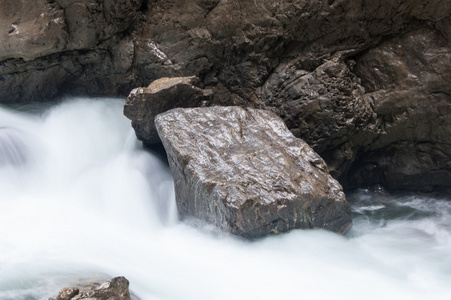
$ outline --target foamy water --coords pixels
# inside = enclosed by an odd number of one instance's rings
[[[251,242],[222,234],[207,226],[194,226],[177,221],[172,179],[166,165],[155,156],[142,150],[134,135],[129,122],[122,114],[123,99],[73,99],[41,111],[32,113],[0,107],[0,169],[0,299],[44,299],[57,294],[60,289],[81,278],[125,276],[131,281],[131,290],[142,299],[431,299],[451,299],[451,200],[419,196],[394,197],[362,191],[348,197],[353,207],[354,227],[346,237],[320,230],[300,230]]]

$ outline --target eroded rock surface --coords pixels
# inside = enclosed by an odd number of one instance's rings
[[[280,65],[268,79],[262,89],[262,98],[269,109],[281,116],[294,135],[304,139],[319,153],[323,154],[329,151],[340,151],[341,156],[337,156],[327,161],[334,176],[338,176],[349,168],[356,155],[355,149],[359,148],[358,141],[350,143],[363,128],[370,127],[376,116],[369,102],[364,98],[365,90],[360,84],[360,80],[351,70],[352,66],[347,65],[339,55],[321,65],[311,72],[302,68],[302,60],[297,59]]]
[[[437,188],[451,188],[451,49],[447,40],[438,31],[427,29],[420,29],[385,42],[360,57],[357,61],[356,71],[367,91],[363,100],[370,104],[377,117],[370,126],[363,128],[364,141],[361,145],[360,152],[347,178],[348,185],[356,187],[364,183],[381,183],[389,188],[396,189],[431,191]]]
[[[327,162],[333,175],[348,189],[379,184],[393,190],[410,190],[431,191],[449,188],[451,159],[450,137],[451,121],[450,109],[451,49],[447,40],[439,31],[429,28],[421,28],[385,42],[361,55],[345,59],[338,54],[312,71],[306,70],[302,60],[297,59],[280,65],[268,79],[260,91],[267,107],[281,116],[295,135],[304,138]]]
[[[321,228],[344,234],[351,226],[350,205],[346,200],[340,184],[328,174],[325,162],[302,140],[294,137],[280,118],[268,111],[235,107],[224,107],[217,106],[206,108],[177,108],[157,116],[155,120],[158,133],[167,152],[171,169],[174,177],[178,210],[182,219],[194,217],[215,225],[228,232],[248,238],[255,238],[296,228]]]

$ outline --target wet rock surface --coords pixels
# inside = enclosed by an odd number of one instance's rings
[[[325,162],[303,141],[293,136],[281,119],[269,111],[216,106],[207,108],[177,108],[156,116],[155,123],[160,137],[168,155],[169,162],[174,178],[178,210],[182,219],[193,217],[215,225],[227,232],[249,238],[254,238],[287,231],[296,228],[321,228],[344,234],[351,226],[350,205],[346,200],[340,184],[328,174]]]
[[[154,120],[157,114],[164,112],[175,107],[195,107],[207,104],[213,97],[211,90],[202,90],[194,85],[200,81],[196,76],[189,77],[174,77],[170,78],[166,77],[153,81],[147,88],[139,88],[132,90],[127,99],[124,108],[124,115],[128,118],[132,120],[132,125],[138,138],[146,144],[150,144],[161,143],[155,127]]]
[[[325,159],[333,175],[348,189],[379,184],[391,190],[432,191],[450,187],[450,176],[451,152],[450,143],[451,117],[450,113],[451,101],[449,84],[450,80],[451,49],[447,40],[437,30],[421,28],[384,42],[360,56],[344,60],[338,55],[310,72],[302,68],[302,61],[296,60],[280,65],[262,87],[262,98],[270,109],[282,117],[295,135],[302,137]]]
[[[294,135],[304,139],[319,153],[323,154],[329,151],[334,151],[344,155],[337,156],[327,160],[331,173],[335,176],[339,176],[349,168],[351,163],[356,157],[356,150],[360,145],[356,142],[351,142],[363,128],[370,127],[376,116],[369,102],[364,98],[365,90],[360,84],[360,80],[351,70],[353,64],[346,64],[339,55],[321,65],[311,72],[302,68],[302,61],[297,59],[280,65],[266,82],[262,89],[262,98],[269,109],[281,116]]]
[[[140,300],[135,296],[130,294],[129,289],[129,281],[124,277],[116,277],[102,284],[94,283],[82,283],[80,287],[75,287],[65,288],[60,291],[58,295],[55,299],[49,297],[49,300],[79,300],[83,299],[90,300]]]
[[[451,85],[451,49],[447,40],[439,32],[429,29],[420,29],[385,42],[363,55],[357,60],[356,71],[367,91],[363,100],[370,104],[376,116],[370,125],[362,129],[360,154],[353,163],[353,167],[347,178],[342,180],[352,187],[372,183],[382,184],[390,189],[419,190],[427,192],[442,188],[451,188]]]

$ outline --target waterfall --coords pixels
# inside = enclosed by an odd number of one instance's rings
[[[0,300],[43,299],[57,294],[60,289],[84,278],[124,276],[131,281],[130,289],[142,299],[444,299],[451,298],[451,203],[449,199],[415,195],[393,196],[362,190],[348,197],[353,207],[354,227],[346,237],[321,230],[297,230],[251,242],[227,235],[199,222],[178,222],[172,178],[166,165],[156,156],[144,150],[135,137],[129,122],[122,114],[123,100],[74,98],[50,106],[0,107]]]

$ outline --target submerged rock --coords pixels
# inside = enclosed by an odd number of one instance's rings
[[[154,123],[155,116],[160,113],[164,112],[175,107],[194,107],[202,105],[202,101],[211,99],[212,95],[211,90],[203,90],[193,85],[200,80],[194,76],[186,77],[161,78],[152,82],[147,88],[139,88],[133,89],[128,97],[124,107],[124,115],[128,118],[132,120],[132,125],[139,140],[147,144],[154,144],[160,142]]]
[[[91,286],[84,284],[86,286],[80,288],[76,287],[65,288],[61,290],[55,300],[79,300],[83,299],[90,300],[129,300],[133,299],[137,300],[139,298],[130,295],[129,288],[129,281],[124,277],[116,277],[104,283],[99,286]]]
[[[215,225],[227,232],[249,238],[254,238],[283,232],[297,228],[321,228],[344,234],[351,228],[350,205],[346,200],[340,184],[329,175],[325,162],[303,141],[293,136],[281,119],[271,112],[262,110],[215,106],[207,108],[177,108],[156,116],[155,122],[159,135],[167,152],[169,162],[174,177],[178,210],[182,219],[194,217]]]

